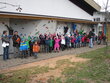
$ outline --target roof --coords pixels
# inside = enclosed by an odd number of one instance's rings
[[[94,12],[100,11],[101,7],[93,0],[69,0],[78,6],[91,15],[93,15]]]
[[[100,11],[101,7],[101,6],[97,4],[94,0],[83,0],[86,2],[91,6],[98,11]]]

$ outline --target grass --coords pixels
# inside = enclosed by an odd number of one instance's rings
[[[61,59],[63,60],[58,60],[56,63],[56,67],[54,68],[58,68],[64,65],[66,65],[68,67],[70,65],[74,65],[75,63],[70,61],[69,59]]]
[[[37,67],[30,68],[16,71],[8,73],[10,74],[8,75],[0,74],[0,80],[1,78],[0,83],[26,83],[29,79],[29,77],[33,75],[38,74],[44,73],[49,71],[49,67],[44,66],[42,67],[37,66]]]
[[[54,77],[52,77],[48,79],[47,82],[48,83],[62,83],[62,79],[60,77],[56,78]]]
[[[77,83],[93,83],[91,82],[96,83],[110,83],[110,55],[109,53],[106,57],[104,54],[104,49],[106,48],[102,48],[100,49],[86,53],[84,53],[78,56],[79,57],[92,59],[86,63],[78,64],[77,65],[74,69],[74,67],[65,68],[63,72],[62,72],[64,76],[65,74],[65,79],[66,77],[68,81],[69,78],[70,80],[73,79],[73,82],[75,77],[75,80],[79,80],[79,79],[83,81],[79,82],[74,82]],[[110,50],[110,46],[108,49]]]
[[[47,83],[110,83],[110,53],[107,53],[109,54],[105,56],[105,48],[100,48],[102,49],[97,49],[97,50],[85,53],[83,53],[76,57],[79,57],[86,58],[90,59],[90,60],[84,63],[74,63],[69,60],[70,59],[65,59],[57,61],[56,63],[56,67],[54,68],[50,68],[47,66],[39,67],[39,66],[31,68],[15,71],[5,74],[0,74],[0,83],[26,83],[30,78],[30,76],[38,74],[42,74],[48,72],[50,70],[54,70],[62,66],[62,65],[66,65],[62,71],[62,76],[60,77],[54,77],[54,76],[49,78],[47,81]],[[40,81],[38,81],[38,83],[43,83]],[[110,47],[108,47],[108,50],[110,50]],[[72,66],[67,66],[70,65]]]

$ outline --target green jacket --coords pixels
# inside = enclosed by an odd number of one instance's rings
[[[29,41],[26,41],[26,46],[27,44],[28,48],[30,48],[29,43]]]
[[[48,46],[53,47],[53,40],[51,38],[50,43],[50,45]]]

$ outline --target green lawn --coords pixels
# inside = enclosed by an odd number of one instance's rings
[[[8,73],[9,75],[4,74],[0,74],[0,83],[25,83],[30,79],[28,78],[32,75],[43,73],[42,74],[49,71],[50,70],[54,70],[58,68],[64,64],[66,64],[68,65],[62,70],[62,76],[60,77],[54,77],[54,76],[49,78],[47,81],[47,83],[110,83],[110,53],[109,51],[107,56],[106,54],[105,56],[105,48],[100,48],[102,49],[97,49],[97,50],[81,54],[78,56],[76,57],[86,58],[90,59],[90,60],[84,63],[74,63],[69,60],[70,59],[65,59],[57,61],[56,64],[57,64],[55,68],[51,69],[53,68],[45,67],[46,66],[42,67],[39,67],[39,66],[27,69],[25,69],[21,70]],[[108,49],[110,52],[110,47],[108,47]],[[68,66],[69,65],[71,65],[69,64],[74,65],[72,66]],[[38,83],[43,83],[39,81]],[[75,68],[74,66],[75,65]]]
[[[77,64],[77,67],[75,68],[70,67],[65,69],[64,69],[63,73],[65,76],[67,80],[67,82],[65,83],[110,83],[110,53],[109,51],[107,56],[106,54],[105,56],[105,51],[104,53],[105,48],[102,48],[95,51],[93,51],[86,53],[81,54],[77,57],[87,58],[92,59],[86,63],[81,64]],[[110,51],[110,47],[108,48],[109,50]]]

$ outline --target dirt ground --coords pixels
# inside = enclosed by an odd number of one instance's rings
[[[38,61],[40,62],[35,62],[27,64],[25,64],[13,67],[5,69],[0,70],[0,73],[7,73],[13,71],[22,69],[27,68],[29,68],[37,66],[49,66],[49,68],[54,68],[56,65],[56,61],[66,59],[68,59],[72,62],[84,62],[88,60],[88,59],[81,58],[77,57],[74,55],[66,55],[64,56],[63,56],[52,58],[46,60]]]
[[[69,62],[76,62],[74,63],[81,62],[82,63],[88,61],[89,59],[80,58],[75,56],[76,55],[64,55],[66,56],[62,56],[49,59],[40,61],[38,62],[31,63],[18,66],[13,67],[6,69],[1,70],[0,73],[6,73],[11,72],[16,70],[20,70],[21,69],[34,67],[38,66],[42,67],[43,66],[48,66],[50,68],[55,68],[57,64],[56,63],[57,61],[67,59],[71,61]],[[35,83],[39,80],[42,80],[43,83],[47,83],[46,82],[48,79],[49,78],[53,76],[54,77],[60,77],[61,75],[62,70],[68,65],[65,64],[60,67],[53,70],[49,70],[47,73],[39,74],[31,76],[29,82],[27,83]],[[69,66],[71,66],[70,64]],[[72,66],[73,68],[73,65]]]

